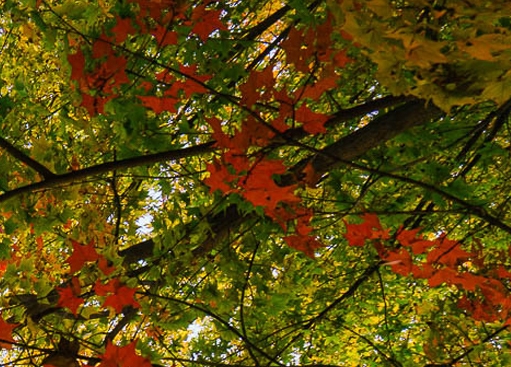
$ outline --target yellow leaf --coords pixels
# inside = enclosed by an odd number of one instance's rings
[[[510,40],[502,35],[496,34],[486,34],[481,36],[469,39],[466,41],[457,41],[457,47],[461,50],[476,59],[489,61],[493,61],[495,58],[494,54],[504,50],[509,50],[511,46]]]

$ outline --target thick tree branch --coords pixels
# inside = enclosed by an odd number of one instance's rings
[[[104,174],[115,171],[149,165],[162,162],[200,155],[206,154],[214,151],[214,142],[210,142],[182,149],[167,151],[143,156],[139,156],[111,162],[108,162],[63,174],[53,176],[42,181],[17,188],[6,192],[0,195],[0,203],[21,195],[49,189],[82,181],[87,178]]]
[[[315,161],[322,173],[340,164],[344,160],[349,160],[361,155],[412,127],[426,123],[435,117],[441,116],[442,112],[434,106],[425,106],[423,101],[414,99],[410,101],[408,97],[385,97],[380,99],[336,113],[326,124],[331,127],[354,118],[359,117],[371,112],[377,111],[408,101],[403,105],[394,109],[375,119],[365,126],[324,149],[313,156],[300,162],[290,171],[295,173],[286,176],[283,181],[285,185],[291,185],[296,183],[298,178],[302,173],[303,168],[308,161]],[[194,250],[194,257],[198,257],[209,251],[216,242],[249,218],[240,214],[234,204],[219,214],[208,216],[207,220],[216,238],[210,237],[200,246]],[[120,255],[125,257],[124,264],[130,264],[149,257],[153,255],[154,242],[150,239],[134,245],[124,250],[120,251]],[[275,144],[283,143],[281,139],[297,139],[306,135],[302,128],[289,130],[285,135],[277,139]]]
[[[396,108],[390,112],[379,116],[367,125],[344,137],[330,145],[308,160],[317,174],[322,175],[339,165],[342,161],[351,160],[364,154],[371,149],[393,138],[411,128],[417,126],[422,125],[434,119],[442,116],[443,112],[433,105],[426,106],[423,101],[417,100],[412,100]]]
[[[47,168],[38,162],[32,159],[5,139],[2,137],[0,137],[0,148],[7,152],[13,157],[26,165],[34,170],[42,176],[43,178],[48,179],[56,175]]]

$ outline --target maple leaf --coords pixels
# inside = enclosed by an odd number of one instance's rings
[[[133,34],[137,31],[133,28],[132,21],[130,18],[120,18],[118,15],[116,18],[117,22],[115,26],[111,29],[111,32],[114,36],[115,42],[119,44],[125,41],[127,38],[129,34]]]
[[[78,278],[74,277],[73,278],[70,286],[58,288],[57,291],[59,295],[59,300],[57,304],[58,307],[63,307],[68,308],[76,317],[78,308],[84,303],[84,299],[80,297],[81,289]]]
[[[308,60],[314,55],[315,51],[312,46],[314,42],[314,33],[307,30],[300,30],[295,27],[293,27],[290,31],[287,38],[281,43],[281,47],[285,50],[287,62],[294,65],[297,70],[305,73],[309,73],[309,64]]]
[[[69,54],[67,58],[68,58],[68,61],[72,68],[71,76],[71,80],[76,80],[78,81],[82,79],[84,74],[85,64],[85,57],[82,51],[78,50],[75,54]]]
[[[121,284],[118,279],[114,279],[103,285],[99,280],[95,283],[94,290],[98,296],[107,296],[103,306],[107,307],[111,306],[117,313],[121,313],[126,306],[131,306],[135,308],[140,308],[140,305],[134,298],[136,292],[136,288],[131,288]]]
[[[346,232],[344,235],[351,247],[352,246],[363,246],[366,240],[371,239],[379,239],[377,238],[385,239],[389,238],[388,230],[384,231],[382,228],[378,218],[375,214],[366,213],[362,217],[364,220],[364,222],[359,224],[350,224],[344,221],[346,228]]]
[[[90,116],[95,116],[99,114],[103,114],[106,103],[112,99],[112,96],[107,97],[97,96],[92,96],[86,93],[82,93],[82,102],[80,106],[84,107],[88,112]]]
[[[333,65],[339,67],[343,68],[349,63],[353,61],[352,59],[347,56],[347,54],[346,50],[341,50],[334,55],[333,61]]]
[[[417,237],[418,232],[422,229],[418,228],[410,230],[405,229],[401,226],[398,230],[397,233],[396,238],[399,243],[404,246],[407,247],[411,246],[412,244],[418,240]]]
[[[281,187],[277,186],[274,182],[270,183],[264,187],[251,187],[250,189],[246,189],[242,194],[244,198],[255,206],[259,206],[263,207],[268,215],[273,217],[272,213],[276,208],[278,204],[282,202],[291,203],[301,201],[294,193],[295,186]]]
[[[111,55],[113,52],[113,48],[111,44],[107,41],[107,37],[103,34],[102,36],[94,41],[92,48],[92,56],[95,58],[100,58]]]
[[[208,37],[213,31],[218,30],[225,30],[226,26],[220,21],[221,10],[205,10],[205,5],[204,4],[194,7],[192,15],[192,22],[194,25],[192,29],[192,33],[196,34],[203,42],[207,41]]]
[[[167,97],[145,96],[137,96],[138,99],[141,100],[143,105],[153,110],[156,114],[160,114],[161,112],[166,111],[173,113],[177,111],[175,104],[179,101],[174,97]]]
[[[99,296],[105,296],[116,291],[114,290],[121,285],[118,279],[113,279],[108,282],[104,284],[98,279],[95,284],[94,287],[94,292]]]
[[[151,31],[151,33],[155,38],[158,44],[162,47],[169,45],[173,45],[177,44],[178,40],[178,36],[177,32],[173,31],[171,31],[167,28],[157,24]]]
[[[223,193],[226,193],[232,190],[231,183],[236,181],[239,176],[231,174],[226,166],[222,164],[217,160],[212,163],[208,164],[206,168],[210,175],[210,176],[203,180],[205,184],[210,187],[210,192],[212,193],[217,190],[219,190]]]
[[[195,93],[200,94],[207,93],[208,89],[203,85],[199,83],[192,79],[189,79],[185,81],[175,81],[170,89],[171,93],[177,94],[178,91],[182,91],[185,98],[189,98]]]
[[[283,238],[290,247],[303,252],[307,256],[311,258],[315,258],[315,250],[324,246],[312,236],[296,235],[291,235]]]
[[[412,259],[408,251],[404,247],[396,250],[390,251],[384,256],[384,259],[387,263],[384,265],[390,265],[394,273],[399,274],[405,276],[409,275],[412,271]]]
[[[208,118],[208,123],[212,128],[213,129],[212,138],[216,141],[216,145],[219,147],[230,147],[231,145],[231,137],[223,132],[222,127],[222,123],[220,119],[214,118],[210,118],[209,120]]]
[[[123,285],[116,289],[115,293],[107,297],[104,303],[104,307],[108,307],[110,306],[115,310],[117,314],[121,313],[126,306],[131,306],[134,308],[140,308],[140,304],[136,301],[134,297],[135,297],[136,289]]]
[[[294,193],[296,185],[282,187],[277,185],[273,179],[273,175],[284,174],[287,170],[282,161],[276,160],[266,160],[258,162],[250,168],[249,173],[247,177],[240,186],[244,189],[242,196],[255,206],[263,206],[269,215],[270,215],[280,202],[293,203],[301,201]]]
[[[122,347],[117,346],[109,340],[107,343],[104,354],[100,356],[102,362],[96,367],[152,367],[151,363],[148,359],[138,355],[137,354],[135,349],[136,345],[136,340],[127,345]]]
[[[12,343],[15,343],[15,340],[13,338],[12,333],[13,335],[13,330],[21,324],[14,324],[6,322],[1,316],[1,313],[0,315],[0,347],[4,348],[5,349],[11,349],[12,347]]]
[[[98,264],[98,268],[102,271],[104,275],[108,276],[110,274],[115,270],[115,267],[110,265],[108,261],[105,257],[100,255],[99,261]]]
[[[441,268],[436,271],[432,276],[428,278],[428,283],[430,287],[436,287],[444,283],[451,284],[453,284],[453,280],[456,276],[457,273],[452,269],[448,268]]]
[[[300,108],[295,111],[295,121],[303,123],[303,128],[306,132],[311,134],[324,133],[326,132],[326,128],[324,127],[324,123],[330,118],[326,115],[322,114],[313,112],[303,103]]]
[[[73,274],[82,268],[85,263],[90,262],[94,262],[100,259],[100,255],[96,251],[93,245],[93,242],[91,242],[87,245],[82,245],[76,241],[72,240],[71,241],[73,248],[73,253],[66,261],[70,266],[70,270],[71,274]]]
[[[337,87],[337,79],[329,75],[319,81],[314,84],[310,86],[308,85],[304,87],[295,94],[299,95],[303,98],[309,98],[313,100],[316,100],[320,98],[322,94],[328,90],[332,89]]]
[[[445,238],[441,238],[435,241],[438,247],[435,248],[428,253],[427,257],[427,261],[431,263],[440,263],[452,267],[457,266],[461,262],[465,261],[470,258],[472,254],[462,249],[460,243],[456,241],[449,240]]]
[[[266,96],[269,96],[269,92],[268,88],[273,89],[274,83],[273,71],[271,67],[267,67],[261,71],[254,70],[250,73],[248,78],[246,82],[239,87],[240,92],[241,90],[242,96],[241,101],[248,106],[252,106],[261,99]],[[264,87],[264,92],[262,93],[258,91]]]

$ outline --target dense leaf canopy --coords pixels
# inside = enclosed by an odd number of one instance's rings
[[[191,366],[222,367],[291,366],[502,366],[510,364],[511,283],[511,181],[509,116],[511,109],[511,6],[508,1],[346,0],[217,0],[5,0],[0,3],[0,329],[1,365],[9,366]]]

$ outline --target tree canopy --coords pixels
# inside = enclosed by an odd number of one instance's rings
[[[510,128],[511,94],[511,5],[508,1],[400,0],[243,0],[4,0],[0,6],[0,366],[108,367],[159,366],[185,367],[502,366],[511,364],[511,202]]]

